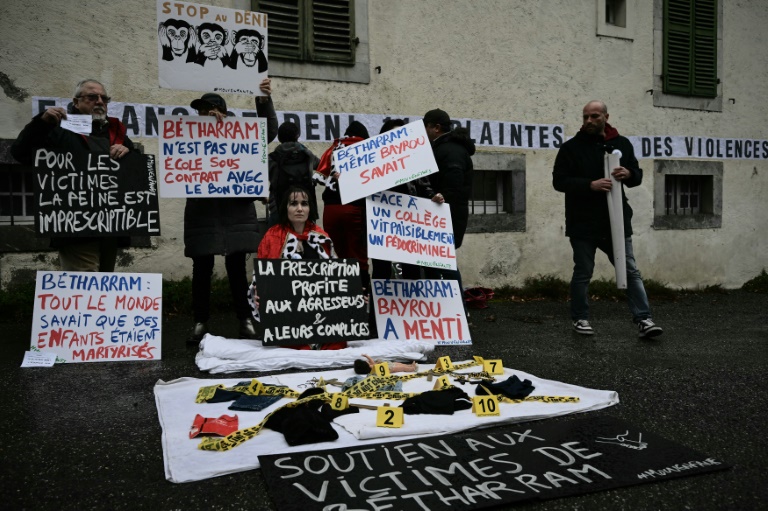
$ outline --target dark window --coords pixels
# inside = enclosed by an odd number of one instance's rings
[[[626,0],[605,0],[605,23],[611,25],[622,27],[626,27]]]
[[[701,213],[712,214],[712,197],[713,183],[712,176],[692,175],[665,175],[665,215],[693,215]]]
[[[357,41],[354,28],[354,0],[253,0],[253,10],[268,14],[268,49],[269,57],[310,62],[342,64],[355,64],[355,49]]]
[[[525,157],[518,154],[482,152],[473,156],[474,165],[472,195],[469,202],[469,215],[467,227],[467,233],[511,232],[525,231],[526,194],[525,173]]]
[[[33,209],[34,199],[34,170],[20,165],[10,164],[0,164],[0,225],[27,225],[34,224],[34,213]]]
[[[663,66],[663,93],[713,98],[717,96],[717,0],[664,0],[663,38],[664,51]]]

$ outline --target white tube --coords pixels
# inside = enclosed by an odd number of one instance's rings
[[[606,196],[608,204],[612,241],[617,288],[622,289],[627,289],[625,240],[623,216],[622,187],[621,182],[615,179],[611,173],[615,168],[620,166],[620,160],[622,153],[618,150],[614,150],[612,153],[604,155],[604,165],[605,177],[611,179],[612,183],[611,191]]]

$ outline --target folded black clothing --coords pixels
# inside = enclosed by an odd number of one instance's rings
[[[334,410],[328,403],[324,403],[320,409],[320,414],[325,418],[330,421],[332,421],[336,418],[345,415],[353,413],[359,413],[359,408],[351,406],[343,410]]]
[[[526,379],[522,381],[515,375],[513,375],[505,381],[487,384],[479,384],[476,388],[476,395],[488,395],[489,392],[494,395],[502,395],[511,399],[523,399],[532,393],[535,388],[530,380]]]
[[[471,408],[472,402],[469,396],[462,390],[456,387],[452,387],[444,390],[436,390],[424,392],[416,396],[407,398],[401,405],[405,414],[438,414],[451,415],[456,411]]]
[[[338,439],[338,434],[332,426],[330,421],[322,416],[318,410],[308,406],[300,405],[296,407],[282,409],[271,415],[265,424],[266,427],[282,433],[287,443],[292,446],[330,441]]]

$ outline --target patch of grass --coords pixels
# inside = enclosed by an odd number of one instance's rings
[[[523,287],[503,286],[494,290],[496,299],[519,301],[548,299],[566,301],[569,297],[569,282],[553,275],[538,275],[525,279]],[[591,281],[589,288],[590,300],[608,300],[619,301],[625,299],[626,291],[617,288],[615,280],[602,278]],[[644,280],[645,287],[649,298],[656,300],[676,300],[677,292],[665,284],[652,279]]]
[[[16,321],[27,320],[32,318],[34,306],[35,286],[35,281],[33,279],[25,282],[20,282],[2,289],[0,289],[0,310],[5,318],[10,321]]]
[[[190,277],[185,277],[179,281],[163,280],[163,312],[170,315],[192,315],[192,283]],[[210,308],[211,312],[224,312],[233,310],[231,294],[227,277],[212,278],[211,289],[211,297]]]
[[[742,287],[743,290],[748,292],[768,294],[768,274],[764,268],[762,272],[755,277],[746,282]]]

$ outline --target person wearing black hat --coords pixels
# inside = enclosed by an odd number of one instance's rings
[[[469,202],[472,191],[472,177],[473,165],[471,157],[475,152],[475,143],[465,128],[452,129],[452,124],[449,115],[441,109],[433,109],[426,113],[423,120],[428,137],[430,141],[439,171],[430,175],[429,179],[435,194],[431,199],[437,203],[447,203],[450,209],[454,233],[455,249],[461,248],[467,226],[469,214]],[[460,271],[456,270],[449,270],[433,268],[424,268],[426,278],[458,280],[460,289],[462,285]]]
[[[211,198],[187,198],[184,216],[184,228],[185,256],[193,259],[192,302],[194,323],[188,342],[199,343],[208,331],[207,323],[210,313],[211,282],[215,255],[224,255],[227,274],[235,312],[239,322],[239,337],[244,338],[256,338],[256,332],[251,319],[251,310],[247,300],[248,282],[246,275],[246,255],[255,252],[259,241],[257,216],[253,197],[240,197],[224,198],[215,197]],[[277,118],[271,97],[271,81],[267,78],[260,83],[260,90],[267,95],[255,98],[258,117],[267,118],[267,136],[270,143],[277,135]],[[221,119],[227,116],[227,105],[223,97],[214,93],[206,93],[191,103],[191,107],[197,110],[199,115],[209,115]]]

